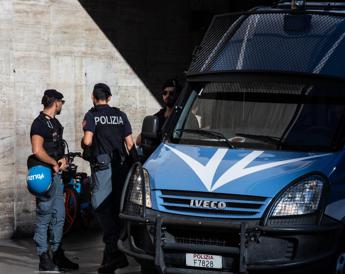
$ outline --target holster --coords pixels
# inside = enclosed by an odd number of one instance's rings
[[[96,162],[93,168],[96,170],[94,171],[105,170],[109,168],[110,168],[111,159],[109,155],[107,154],[101,154],[96,157]]]

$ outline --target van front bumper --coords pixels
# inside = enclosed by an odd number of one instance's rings
[[[122,213],[120,215],[124,222],[124,229],[118,244],[119,249],[129,255],[135,257],[140,263],[147,260],[158,268],[161,273],[201,273],[204,269],[206,273],[246,273],[252,270],[280,270],[299,267],[314,263],[328,258],[335,253],[343,226],[339,223],[329,220],[323,224],[303,226],[282,226],[276,227],[259,225],[259,220],[239,220],[200,218],[162,213],[147,209],[146,218],[130,216]],[[214,270],[190,267],[186,267],[186,253],[218,255],[222,256],[222,270]]]

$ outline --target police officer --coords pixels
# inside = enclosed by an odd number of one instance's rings
[[[32,123],[30,132],[32,148],[32,154],[28,159],[28,168],[39,164],[49,166],[52,170],[53,175],[51,186],[45,195],[36,197],[36,216],[34,240],[36,244],[39,258],[39,271],[50,271],[74,269],[78,269],[79,266],[65,257],[64,252],[61,247],[61,242],[63,231],[65,212],[63,191],[59,171],[66,168],[67,164],[64,153],[63,128],[55,116],[60,114],[64,102],[62,93],[52,89],[45,91],[41,102],[45,108]],[[48,232],[50,232],[50,247],[53,253],[53,259],[52,261],[49,254],[48,237]]]
[[[126,256],[118,250],[117,246],[120,230],[119,210],[120,200],[123,184],[128,170],[126,166],[126,162],[127,152],[132,152],[136,150],[133,142],[131,125],[125,113],[114,107],[110,107],[108,103],[111,98],[111,89],[105,84],[99,83],[94,86],[92,97],[94,107],[87,112],[83,121],[83,125],[84,135],[82,141],[82,146],[84,151],[89,151],[89,157],[92,175],[92,194],[91,201],[94,209],[103,231],[103,240],[105,244],[105,248],[103,254],[103,259],[100,267],[97,273],[113,273],[118,268],[126,267],[128,263]]]

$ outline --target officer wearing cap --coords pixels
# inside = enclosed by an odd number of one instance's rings
[[[31,126],[30,134],[33,154],[28,157],[28,168],[40,165],[50,167],[53,175],[51,184],[44,195],[36,196],[36,216],[34,240],[37,248],[37,253],[39,257],[39,271],[50,271],[74,269],[78,269],[78,264],[73,263],[65,257],[64,252],[61,247],[61,242],[63,231],[65,212],[63,190],[59,171],[66,168],[67,164],[64,154],[63,128],[59,121],[54,117],[60,113],[64,102],[62,93],[52,89],[45,91],[41,102],[44,108],[33,122]],[[50,247],[53,253],[53,258],[51,259],[49,253],[48,239],[47,238],[48,232],[50,232]]]
[[[92,97],[94,107],[86,113],[83,122],[84,135],[82,141],[82,147],[90,163],[92,174],[92,183],[91,190],[92,194],[91,201],[96,214],[103,231],[103,240],[105,244],[102,263],[98,271],[100,273],[113,273],[118,268],[126,267],[128,263],[126,256],[118,250],[117,246],[120,230],[120,220],[118,216],[119,212],[120,199],[125,178],[128,171],[125,160],[128,155],[135,152],[135,147],[133,142],[131,125],[125,113],[114,107],[108,105],[112,95],[110,89],[106,84],[99,83],[94,86]]]

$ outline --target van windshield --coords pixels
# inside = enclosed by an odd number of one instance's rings
[[[186,103],[172,134],[172,141],[179,143],[200,144],[218,146],[226,146],[230,148],[279,149],[309,151],[324,151],[336,149],[344,140],[343,132],[345,128],[344,120],[345,100],[345,89],[340,86],[333,86],[329,84],[318,84],[286,83],[279,81],[242,81],[209,83],[194,89]]]

